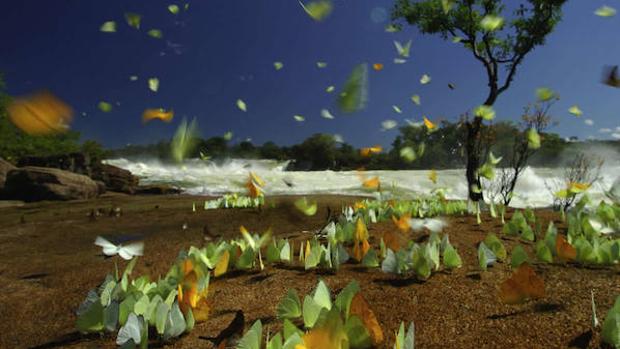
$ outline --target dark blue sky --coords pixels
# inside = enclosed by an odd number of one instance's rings
[[[231,129],[239,140],[250,136],[257,145],[271,139],[280,145],[295,143],[316,132],[341,134],[347,142],[359,146],[379,143],[388,147],[398,131],[381,131],[380,121],[391,118],[403,123],[405,118],[420,121],[423,114],[434,120],[442,117],[454,120],[462,113],[480,104],[486,96],[486,83],[483,67],[463,48],[434,36],[423,36],[410,26],[395,34],[384,32],[386,22],[376,23],[371,18],[372,10],[381,7],[389,12],[394,0],[334,0],[334,12],[323,23],[309,19],[296,0],[191,0],[189,11],[174,15],[167,11],[168,4],[185,2],[150,0],[21,0],[4,3],[0,16],[0,66],[12,95],[26,94],[47,88],[73,106],[76,112],[73,128],[87,138],[98,140],[108,146],[151,143],[171,137],[183,116],[197,117],[203,137],[220,135]],[[559,125],[551,130],[565,136],[607,138],[620,137],[620,90],[600,84],[602,66],[620,64],[620,15],[604,19],[592,13],[606,2],[597,0],[572,0],[564,8],[564,18],[545,44],[525,59],[510,90],[500,97],[495,107],[499,119],[517,120],[524,105],[534,100],[536,87],[547,86],[560,94],[561,100],[551,109]],[[326,86],[335,85],[338,92],[354,65],[362,62],[383,63],[386,67],[380,72],[370,71],[369,103],[365,111],[344,115],[335,106],[335,94],[325,93]],[[173,108],[176,113],[174,123],[166,124],[155,121],[142,126],[141,115],[144,108]],[[410,59],[407,64],[396,65],[391,62],[397,56],[392,40],[406,41],[413,39]],[[126,24],[123,17],[125,11],[143,14],[141,30],[137,31]],[[117,33],[103,33],[98,30],[102,23],[114,19],[118,24]],[[102,113],[96,106],[102,100],[120,104],[110,113]],[[148,77],[159,77],[160,90],[155,94],[146,87]],[[145,35],[149,28],[162,29],[165,38],[158,40]],[[580,118],[574,117],[566,110],[574,104],[578,104],[585,114]],[[234,104],[239,97],[248,104],[248,113],[241,112]],[[327,121],[319,115],[322,108],[327,108],[337,117]],[[423,86],[418,81],[424,72],[432,77],[432,83]],[[415,93],[421,96],[422,106],[415,106],[409,98]],[[182,45],[181,55],[168,47],[167,42]],[[278,72],[273,69],[273,61],[282,61],[285,67]],[[293,119],[294,114],[305,115],[306,121],[300,124]],[[317,69],[316,61],[327,61],[328,68]],[[404,114],[395,114],[391,105],[399,105]],[[453,92],[447,88],[448,81],[457,85]],[[128,79],[132,74],[140,77],[135,83]]]

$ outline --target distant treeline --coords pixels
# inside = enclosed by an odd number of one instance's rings
[[[314,134],[299,144],[288,146],[279,146],[272,142],[267,142],[262,145],[256,145],[247,141],[231,144],[222,137],[215,137],[198,140],[196,146],[188,157],[199,158],[201,152],[214,160],[229,158],[291,160],[288,170],[352,170],[362,168],[370,170],[434,169],[463,168],[465,163],[465,152],[462,145],[463,130],[456,123],[442,122],[441,126],[435,131],[429,134],[424,127],[405,126],[400,128],[398,134],[392,143],[392,148],[365,158],[360,154],[360,150],[346,143],[337,143],[333,136],[328,134]],[[620,152],[620,141],[605,141],[595,140],[583,142],[567,141],[553,133],[543,133],[542,138],[542,146],[530,161],[530,165],[549,167],[562,166],[576,154],[595,146],[604,146],[613,148]],[[485,127],[491,136],[491,149],[496,156],[504,156],[506,163],[510,158],[515,137],[523,137],[517,125],[511,122],[500,122]],[[107,152],[109,157],[142,158],[157,158],[163,161],[171,161],[170,141],[163,141],[152,145],[131,145]],[[401,148],[409,146],[417,150],[422,143],[426,146],[423,155],[412,162],[405,162],[400,155]]]
[[[190,157],[199,158],[201,152],[215,160],[229,158],[271,159],[283,161],[290,160],[289,170],[352,170],[361,168],[370,169],[433,169],[463,168],[465,163],[463,144],[465,130],[459,124],[443,121],[435,132],[428,133],[425,127],[416,127],[409,125],[399,128],[390,149],[367,157],[360,156],[360,150],[346,143],[337,143],[332,135],[324,134],[315,134],[298,144],[291,146],[279,146],[272,142],[267,142],[259,146],[246,141],[240,143],[232,144],[222,137],[215,137],[199,140]],[[90,141],[80,142],[80,133],[73,131],[59,135],[37,136],[28,135],[16,128],[8,118],[6,107],[10,100],[5,91],[5,87],[0,74],[0,157],[16,163],[23,157],[43,157],[78,152],[86,153],[92,160],[121,157],[131,158],[146,157],[157,158],[163,161],[172,161],[170,142],[164,141],[150,145],[133,145],[114,150],[105,150],[98,142]],[[578,153],[594,146],[604,146],[620,153],[620,141],[600,141],[568,142],[554,133],[542,133],[542,147],[530,160],[529,165],[550,167],[563,165],[570,160]],[[483,126],[483,133],[489,137],[490,149],[498,156],[503,156],[505,160],[499,165],[508,164],[511,156],[514,140],[523,137],[523,128],[519,124],[511,122],[500,122]],[[401,148],[412,147],[417,150],[421,144],[425,145],[425,152],[413,162],[406,162],[400,157]]]

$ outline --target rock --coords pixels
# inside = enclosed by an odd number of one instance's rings
[[[98,194],[101,195],[106,193],[106,185],[103,181],[95,180],[96,185],[97,183],[98,190]]]
[[[92,178],[95,180],[102,181],[105,185],[106,190],[130,194],[134,194],[139,183],[139,177],[132,175],[130,171],[121,168],[106,164],[101,164],[93,168]]]
[[[0,158],[0,193],[3,190],[8,172],[15,169],[17,168],[10,163]]]
[[[54,168],[34,167],[31,166],[10,170],[7,176],[4,192],[9,199],[22,200],[28,202],[46,200],[63,200],[86,199],[95,198],[98,194],[98,188],[95,182],[86,176]]]
[[[167,185],[164,184],[160,185],[146,185],[137,187],[134,194],[143,195],[162,195],[177,194],[181,193],[181,189]]]
[[[37,157],[31,156],[20,158],[17,165],[20,167],[32,166],[41,167],[55,168],[80,174],[90,177],[92,176],[92,169],[94,165],[88,155],[81,153],[70,153],[68,154],[64,154],[49,156],[41,156]]]

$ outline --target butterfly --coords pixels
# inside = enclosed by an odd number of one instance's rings
[[[613,87],[620,88],[620,79],[618,76],[618,66],[616,65],[612,67],[606,67],[604,68],[604,72],[603,83],[609,86]]]
[[[562,235],[558,234],[556,237],[556,249],[558,257],[562,260],[572,261],[576,259],[577,255],[576,249],[568,243]]]
[[[316,21],[321,21],[331,14],[333,7],[331,1],[327,0],[321,0],[317,1],[310,2],[304,5],[300,0],[299,3],[307,14]]]
[[[104,238],[100,236],[98,236],[95,241],[95,245],[102,247],[104,255],[110,257],[118,254],[122,258],[126,260],[131,260],[135,256],[143,256],[144,241],[140,241],[128,244],[124,246],[121,244],[116,245]]]
[[[412,42],[410,39],[404,46],[399,42],[394,40],[394,44],[398,53],[400,57],[408,58],[410,55],[410,50]]]
[[[519,304],[531,299],[536,299],[544,297],[545,295],[544,281],[538,276],[536,274],[533,268],[528,263],[524,263],[516,269],[511,277],[500,284],[499,293],[499,297],[501,301],[507,304]]]
[[[376,145],[372,147],[367,147],[360,149],[360,155],[364,157],[367,157],[371,155],[372,154],[377,154],[382,152],[382,146],[378,145]]]
[[[317,203],[315,202],[311,203],[307,201],[308,200],[304,197],[295,201],[294,204],[297,209],[303,213],[308,216],[312,216],[316,214],[317,210]]]
[[[379,63],[374,63],[373,65],[373,69],[376,71],[381,71],[383,68],[384,67],[383,64]]]
[[[399,230],[400,230],[404,233],[406,233],[410,228],[410,223],[411,219],[410,215],[406,214],[407,215],[403,215],[398,219],[394,216],[392,216],[392,220]]]
[[[45,135],[66,132],[69,128],[69,124],[72,119],[73,113],[71,107],[50,93],[45,91],[28,97],[15,98],[13,102],[8,105],[7,110],[10,118],[14,125],[26,133],[32,135]]]
[[[164,122],[168,123],[172,121],[174,114],[173,110],[167,111],[163,109],[159,108],[160,109],[146,109],[143,113],[142,118],[144,123],[148,122],[154,119],[158,119]]]
[[[350,316],[357,316],[361,320],[368,332],[372,340],[373,345],[377,347],[383,342],[384,338],[383,332],[379,323],[374,313],[371,309],[369,304],[359,291],[353,298],[350,305],[350,310],[349,312]]]
[[[351,73],[348,78],[338,98],[338,105],[343,112],[348,113],[359,111],[365,108],[367,102],[369,85],[368,72],[368,65],[364,63],[356,66]]]
[[[428,218],[424,219],[410,219],[409,224],[414,231],[419,231],[423,229],[426,229],[432,232],[438,232],[442,231],[444,227],[448,226],[447,222],[440,218]]]

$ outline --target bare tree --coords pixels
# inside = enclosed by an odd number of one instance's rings
[[[570,193],[570,187],[576,184],[588,188],[601,179],[600,172],[605,160],[602,158],[581,152],[576,154],[573,160],[567,165],[561,178],[549,183],[545,182],[546,187],[554,197],[554,201],[553,205],[555,209],[559,209],[563,213],[574,204],[577,199],[582,194],[576,193]],[[557,195],[558,191],[566,190],[568,195]]]
[[[538,149],[534,149],[529,146],[526,134],[530,129],[534,129],[540,134],[544,132],[550,124],[552,119],[549,113],[550,107],[558,100],[557,96],[552,99],[547,101],[539,101],[533,104],[527,104],[521,117],[520,130],[515,136],[513,143],[511,156],[508,159],[508,166],[503,166],[499,171],[499,175],[493,186],[495,196],[500,196],[504,206],[508,206],[512,200],[515,187],[520,175],[526,167],[530,158],[536,153]]]

